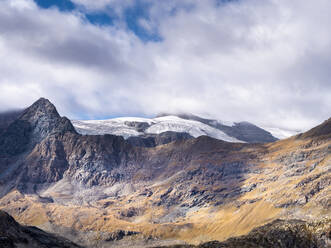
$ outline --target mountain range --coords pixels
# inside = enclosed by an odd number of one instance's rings
[[[74,120],[72,122],[78,132],[82,134],[93,135],[97,135],[110,134],[122,136],[130,141],[134,137],[146,138],[147,137],[152,137],[161,133],[170,132],[185,133],[195,138],[205,135],[217,139],[230,142],[259,143],[264,143],[276,141],[278,138],[274,137],[271,133],[255,125],[248,122],[242,122],[234,123],[202,118],[191,114],[163,114],[151,119],[147,118],[127,117],[116,118],[104,120],[92,120],[82,121]]]
[[[54,105],[46,99],[42,98],[25,110],[0,118],[0,172],[0,208],[15,217],[18,222],[27,225],[33,225],[45,231],[61,235],[82,246],[97,247],[129,246],[134,247],[185,245],[199,245],[203,247],[265,247],[271,244],[275,247],[295,247],[289,244],[295,244],[299,247],[326,247],[330,246],[331,173],[331,119],[308,131],[283,140],[278,140],[265,130],[248,123],[227,124],[190,115],[165,115],[152,119],[141,119],[125,118],[102,121],[72,121],[59,115]],[[270,233],[270,243],[263,243],[263,235],[257,236],[261,233]],[[252,242],[252,235],[259,238]]]

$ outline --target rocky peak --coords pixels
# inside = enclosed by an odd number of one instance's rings
[[[63,134],[67,132],[76,133],[75,129],[68,118],[59,115],[54,105],[48,100],[44,98],[41,98],[24,110],[20,116],[14,121],[1,133],[0,142],[0,155],[16,155],[26,150],[30,146],[31,148],[48,136],[52,134]]]
[[[55,106],[47,99],[41,98],[38,100],[25,110],[19,118],[19,120],[29,122],[33,131],[34,137],[40,140],[44,138],[50,134],[57,133],[72,132],[76,132],[69,119],[65,117],[61,117],[57,111]]]
[[[49,100],[44,98],[41,98],[35,102],[29,107],[24,111],[20,117],[20,119],[25,120],[31,120],[45,116],[46,116],[53,119],[56,118],[60,118],[60,116],[57,111],[55,107]]]

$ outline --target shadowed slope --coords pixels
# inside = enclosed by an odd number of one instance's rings
[[[72,242],[61,237],[50,234],[43,231],[35,227],[22,226],[15,221],[14,218],[9,215],[5,212],[0,210],[0,248],[18,248],[16,247],[24,248],[77,248],[81,247]]]

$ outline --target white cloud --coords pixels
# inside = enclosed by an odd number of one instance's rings
[[[32,2],[23,0],[13,0],[9,2],[9,5],[14,8],[21,10],[28,9],[33,9],[35,6]]]
[[[62,13],[55,9],[48,10],[40,9],[30,0],[5,0],[0,3],[0,55],[3,59],[0,63],[0,105],[2,109],[27,105],[40,96],[49,97],[59,108],[60,112],[74,118],[113,115],[151,115],[166,111],[184,111],[207,115],[226,120],[245,120],[264,125],[294,128],[308,128],[331,116],[331,86],[330,82],[331,50],[331,34],[328,28],[330,21],[331,2],[324,0],[313,1],[257,0],[236,1],[217,7],[214,1],[182,1],[176,0],[157,2],[151,1],[150,18],[140,23],[147,29],[157,29],[163,41],[144,43],[120,23],[110,27],[98,27],[87,23],[78,12]],[[119,13],[127,7],[122,1],[98,1],[74,0],[87,8],[95,9],[113,6]]]

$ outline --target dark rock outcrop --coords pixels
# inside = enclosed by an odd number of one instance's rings
[[[130,231],[120,230],[115,231],[117,232],[109,233],[107,238],[104,240],[107,242],[111,241],[115,241],[122,240],[124,237],[131,236],[139,234],[139,232]]]
[[[68,240],[64,238],[51,234],[45,232],[35,227],[23,226],[16,222],[13,217],[12,217],[5,212],[0,210],[0,247],[3,248],[58,248],[78,248],[81,247]]]
[[[139,132],[143,132],[149,127],[150,127],[149,123],[145,122],[128,121],[127,121],[123,122],[128,126],[133,127]]]

